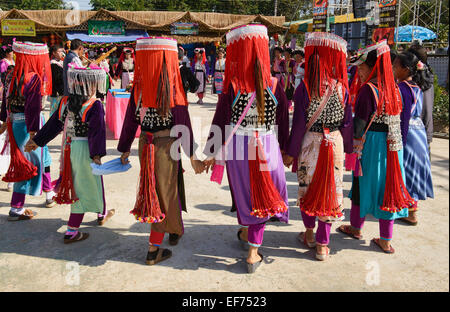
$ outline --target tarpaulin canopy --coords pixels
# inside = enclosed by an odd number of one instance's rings
[[[426,40],[432,40],[437,38],[436,34],[431,30],[424,27],[407,25],[408,26],[401,26],[397,28],[396,29],[395,37],[398,42],[412,42],[413,38],[415,39]],[[398,39],[397,36],[397,30],[398,32]],[[413,30],[414,32],[414,36],[413,35]]]
[[[106,35],[98,36],[90,36],[87,32],[77,31],[66,31],[66,35],[69,40],[79,39],[85,42],[100,43],[126,42],[134,41],[138,38],[143,37],[148,37],[147,31],[141,30],[126,30],[124,35],[118,35],[104,36]]]

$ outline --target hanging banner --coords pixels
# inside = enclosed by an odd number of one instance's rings
[[[313,7],[313,16],[321,15],[325,15],[327,14],[328,0],[314,0]]]
[[[89,20],[88,23],[88,35],[93,36],[108,36],[121,35],[125,35],[125,26],[123,21],[107,21],[93,20]]]
[[[34,21],[22,19],[6,19],[1,22],[2,35],[5,36],[28,36],[35,37],[36,35],[35,25]]]
[[[178,22],[171,24],[170,27],[171,34],[176,35],[198,35],[199,31],[199,25],[196,23],[187,23]]]
[[[389,45],[393,45],[395,42],[395,31],[397,15],[397,0],[378,0],[379,20],[379,24],[372,28],[372,32],[371,37],[373,43],[386,39]]]
[[[312,27],[314,32],[318,31],[322,32],[326,32],[327,30],[327,18],[328,0],[313,0],[313,23]]]

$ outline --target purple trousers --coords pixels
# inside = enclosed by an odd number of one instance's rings
[[[13,192],[11,200],[11,207],[16,208],[23,208],[25,201],[26,194],[21,193]],[[44,192],[48,192],[53,190],[51,179],[50,172],[44,172],[43,175],[43,182],[42,189]],[[47,171],[47,167],[46,170],[44,171]]]
[[[318,222],[318,228],[316,232],[316,242],[322,245],[327,245],[329,244],[329,240],[331,227],[331,223],[322,222],[320,219]],[[304,225],[307,229],[314,229],[316,224],[316,217],[314,216],[308,216],[305,212],[301,211],[302,218]]]
[[[380,238],[384,240],[391,240],[393,235],[393,230],[394,220],[387,220],[379,219]],[[361,218],[360,215],[360,207],[361,206],[352,204],[350,216],[351,227],[358,229],[362,229],[364,225],[365,219],[365,217]]]

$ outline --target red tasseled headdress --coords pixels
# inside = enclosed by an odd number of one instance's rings
[[[123,62],[125,59],[125,55],[127,52],[131,52],[132,58],[134,63],[135,61],[135,54],[133,49],[131,48],[124,48],[122,51],[121,55],[120,55],[118,63]]]
[[[187,106],[188,104],[181,79],[178,60],[178,51],[177,42],[175,39],[164,37],[150,37],[137,39],[136,50],[134,85],[134,94],[136,101],[141,98],[143,108],[146,107],[158,108],[159,97],[158,90],[158,85],[162,74],[163,62],[165,62],[167,70],[168,77],[164,78],[169,80],[167,84],[170,88],[170,107],[177,105],[182,105]]]
[[[227,56],[227,60],[225,66],[225,74],[224,89],[227,93],[231,82],[236,92],[247,93],[254,92],[256,88],[255,77],[255,62],[257,57],[261,65],[263,84],[264,90],[271,84],[269,45],[269,40],[266,26],[258,24],[249,24],[232,29],[226,36],[227,44],[226,52]]]
[[[17,41],[13,43],[13,50],[16,56],[16,64],[11,82],[12,87],[16,81],[20,81],[21,77],[24,76],[24,82],[21,87],[23,92],[24,85],[31,79],[33,75],[27,75],[31,73],[35,73],[41,78],[41,95],[50,95],[52,88],[52,82],[50,61],[48,48],[46,44],[24,43]]]
[[[193,51],[196,52],[202,51],[204,53],[201,53],[202,57],[202,61],[201,59],[202,64],[205,64],[206,62],[206,52],[204,48],[197,48]],[[194,57],[194,62],[196,63],[198,61],[197,58],[197,54],[195,54]]]
[[[384,40],[359,51],[358,52],[357,60],[351,64],[356,65],[360,65],[366,61],[368,53],[375,50],[377,51],[377,60],[375,65],[367,80],[361,83],[361,87],[366,84],[376,75],[379,94],[379,100],[377,110],[377,114],[396,115],[401,114],[402,108],[402,103],[400,94],[393,75],[392,66],[389,47],[386,40]],[[383,102],[384,104],[384,111],[383,108]]]
[[[348,92],[348,79],[346,62],[347,42],[339,36],[330,33],[320,32],[314,32],[309,34],[305,42],[305,74],[304,81],[309,95],[311,95],[311,91],[312,83],[320,85],[320,96],[323,96],[332,79],[336,80],[342,84]],[[318,81],[310,81],[316,77]],[[315,55],[315,61],[313,60]]]

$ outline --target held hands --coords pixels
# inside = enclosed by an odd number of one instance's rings
[[[129,158],[130,152],[124,152],[126,153],[122,153],[121,158],[120,156],[122,164],[125,165],[129,163],[128,156]]]
[[[5,121],[0,127],[0,135],[4,133],[6,131],[7,127],[7,123]]]
[[[100,156],[94,156],[93,158],[93,162],[98,165],[101,165],[101,161]]]
[[[39,146],[30,138],[26,144],[24,148],[25,153],[26,152],[30,152],[36,150]],[[31,138],[31,135],[30,136]]]
[[[208,171],[214,167],[215,163],[215,158],[207,158],[204,162],[206,170],[206,173],[208,173]]]
[[[357,154],[358,158],[360,158],[362,154],[362,151],[364,146],[364,142],[365,140],[361,138],[362,139],[358,139],[354,138],[353,145],[353,152]]]
[[[191,163],[191,165],[195,172],[195,174],[201,174],[205,169],[205,165],[203,161],[197,159],[196,157],[192,156],[190,157]]]
[[[283,157],[283,163],[287,168],[291,168],[290,167],[292,164],[294,160],[294,158],[293,157],[287,154],[284,154]]]

